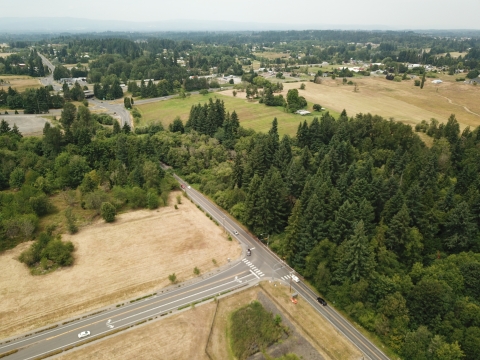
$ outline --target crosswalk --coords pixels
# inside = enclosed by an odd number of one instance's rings
[[[250,271],[256,275],[258,277],[263,277],[265,274],[261,271],[247,259],[245,257],[242,261],[249,267],[250,267]]]
[[[286,275],[286,276],[281,277],[282,280],[287,281],[289,280],[291,276],[290,275]]]

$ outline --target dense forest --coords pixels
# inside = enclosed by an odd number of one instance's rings
[[[211,122],[195,122],[190,119],[185,133],[157,133],[159,159],[174,166],[187,179],[246,225],[255,234],[269,234],[271,247],[308,280],[328,299],[367,329],[375,333],[392,349],[407,359],[461,359],[478,359],[480,346],[480,250],[479,227],[480,223],[479,158],[480,129],[461,131],[453,115],[444,126],[434,127],[435,144],[429,149],[408,126],[367,114],[348,118],[344,112],[337,121],[327,113],[309,125],[305,122],[300,124],[296,138],[279,137],[275,120],[268,134],[249,134],[236,127],[237,138],[231,151],[221,143],[231,145],[231,139],[222,137],[231,122],[220,123],[221,116],[215,117],[216,102],[205,105],[192,108],[192,117],[211,118]],[[197,128],[202,123],[220,125],[214,137],[198,134],[194,129],[211,134],[212,130]]]

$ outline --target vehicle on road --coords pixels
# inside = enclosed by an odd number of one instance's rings
[[[317,297],[317,303],[318,301],[321,305],[326,306],[327,306],[327,302],[322,298],[321,297]]]
[[[247,249],[247,256],[251,256],[251,250],[249,249]]]
[[[234,230],[233,233],[234,231],[234,235],[239,235],[238,231]]]
[[[298,283],[300,281],[298,277],[297,276],[292,274],[291,276],[292,280]]]
[[[181,188],[184,189],[185,189],[185,185],[183,184],[181,184]]]
[[[191,189],[191,186],[188,186],[188,189]]]
[[[90,335],[90,331],[82,331],[82,332],[78,334],[78,338],[82,338],[86,337]]]

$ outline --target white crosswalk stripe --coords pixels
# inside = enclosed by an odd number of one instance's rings
[[[250,267],[252,273],[258,277],[258,276],[262,277],[266,275],[255,266],[255,265],[245,258],[241,260],[249,267]]]

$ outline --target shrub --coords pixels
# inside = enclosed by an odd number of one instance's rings
[[[203,89],[199,91],[199,94],[204,95],[208,95],[209,93],[209,91],[207,89]]]
[[[320,104],[314,104],[313,106],[313,110],[316,111],[321,111],[322,108]]]
[[[300,86],[300,88],[301,90],[305,90],[306,87],[304,83],[303,82]]]
[[[173,284],[175,284],[177,282],[177,278],[175,273],[171,274],[168,277],[169,281]]]
[[[195,275],[199,275],[200,273],[200,269],[199,271],[198,267],[195,267],[193,271]]]
[[[212,262],[216,267],[217,263],[216,259],[212,259]]]
[[[176,196],[177,204],[181,204],[181,196],[179,195]]]
[[[73,215],[72,210],[71,208],[67,208],[65,211],[65,216],[67,224],[67,228],[70,234],[74,234],[78,232],[78,228],[76,224],[75,223],[76,219],[74,213]]]
[[[159,204],[159,199],[157,193],[153,190],[149,190],[147,193],[147,205],[148,209],[152,210],[158,208]]]
[[[234,80],[232,79],[230,79],[229,82],[229,84],[233,85],[234,84]]]
[[[415,80],[414,82],[414,86],[420,86],[421,82],[420,80]]]
[[[402,77],[398,76],[395,76],[394,79],[395,82],[401,82],[402,81]]]
[[[107,202],[103,202],[101,206],[101,215],[104,220],[108,223],[112,222],[115,220],[116,210],[114,206],[111,203]]]

